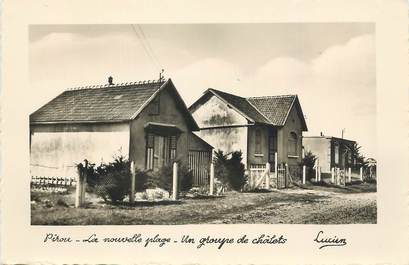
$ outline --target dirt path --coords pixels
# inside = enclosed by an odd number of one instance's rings
[[[239,213],[234,213],[226,215],[220,220],[216,220],[210,223],[274,223],[297,224],[334,224],[357,223],[376,223],[376,193],[339,193],[323,191],[309,190],[290,190],[281,192],[284,194],[305,199],[300,200],[276,202],[272,201]]]
[[[337,224],[360,223],[376,223],[377,216],[376,205],[376,187],[368,184],[361,184],[343,188],[312,186],[280,190],[264,193],[249,193],[227,192],[225,196],[216,198],[184,199],[178,202],[160,203],[138,203],[134,206],[116,206],[103,204],[95,202],[86,208],[73,208],[73,196],[68,194],[65,198],[57,197],[48,197],[50,201],[65,200],[69,206],[59,206],[55,203],[53,207],[45,207],[41,200],[32,206],[32,224],[45,225],[49,224],[56,225],[127,225],[150,224],[166,225],[177,224],[231,223],[298,224]]]

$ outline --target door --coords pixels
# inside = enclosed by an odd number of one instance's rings
[[[277,151],[277,131],[271,128],[269,131],[268,152],[269,156],[268,157],[268,161],[270,164],[270,171],[273,172],[274,172],[275,168],[275,154]]]

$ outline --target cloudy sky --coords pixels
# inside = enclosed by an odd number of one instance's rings
[[[209,87],[227,91],[242,96],[255,96],[289,94],[298,94],[306,119],[309,130],[305,135],[318,135],[321,131],[326,135],[341,137],[341,129],[345,128],[344,137],[358,142],[367,156],[376,157],[376,135],[375,124],[376,106],[375,31],[374,25],[370,23],[279,23],[275,24],[207,24],[173,25],[42,25],[31,26],[29,31],[30,73],[31,86],[36,92],[33,99],[32,112],[67,88],[88,85],[105,84],[109,75],[114,76],[114,82],[127,82],[158,78],[160,69],[165,69],[165,77],[170,77],[189,106]]]

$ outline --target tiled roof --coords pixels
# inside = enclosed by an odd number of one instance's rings
[[[30,115],[30,122],[34,123],[49,122],[65,122],[114,121],[130,120],[151,97],[165,83],[161,81],[162,82],[138,83],[124,84],[108,86],[101,88],[87,88],[72,90],[68,90],[59,95],[48,103]]]
[[[292,106],[295,106],[300,115],[302,126],[304,131],[307,131],[307,127],[297,95],[266,96],[262,97],[253,97],[245,98],[211,88],[206,91],[196,102],[192,104],[189,110],[194,111],[202,104],[209,99],[211,94],[212,94],[220,98],[250,121],[250,122],[267,124],[275,126],[284,126],[287,118]]]
[[[270,123],[276,126],[283,126],[285,123],[288,114],[296,98],[296,95],[287,95],[283,96],[275,96],[255,97],[251,97],[246,99],[261,113],[270,121]]]
[[[260,123],[270,123],[270,121],[263,116],[255,107],[250,104],[248,100],[245,98],[227,93],[219,90],[214,89],[210,89],[208,90],[218,95],[233,107],[234,107],[243,114],[252,120],[252,121]]]

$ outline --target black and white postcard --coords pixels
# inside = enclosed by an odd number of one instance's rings
[[[321,2],[223,2],[156,1],[14,2],[4,2],[2,41],[2,193],[2,262],[6,264],[23,263],[49,263],[236,264],[371,264],[378,263],[407,264],[409,243],[408,169],[407,10],[404,2],[337,1]]]

